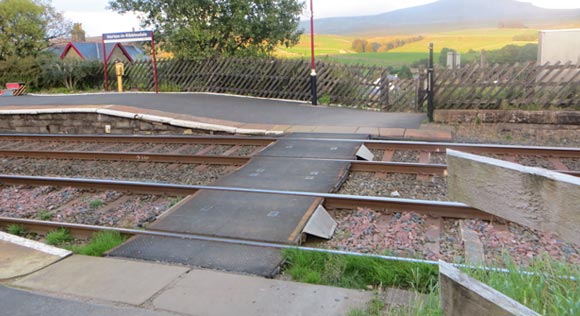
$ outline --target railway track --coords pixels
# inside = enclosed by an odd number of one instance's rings
[[[109,136],[47,135],[0,135],[0,156],[17,163],[27,164],[27,159],[54,159],[63,160],[65,164],[73,160],[115,162],[120,161],[142,163],[145,168],[157,163],[173,166],[192,164],[203,166],[228,166],[234,168],[245,165],[255,155],[279,139],[266,137],[192,136]],[[343,212],[354,214],[371,210],[385,214],[383,221],[397,222],[398,218],[393,213],[407,214],[411,212],[424,217],[418,219],[424,227],[433,230],[430,234],[441,235],[449,228],[449,218],[453,224],[469,220],[492,222],[507,232],[508,226],[487,214],[460,203],[438,201],[310,192],[247,189],[243,188],[180,184],[53,177],[42,177],[1,175],[0,183],[6,185],[69,187],[91,190],[114,191],[136,194],[179,196],[183,197],[202,190],[257,193],[307,197],[322,199],[325,207],[336,214]],[[490,145],[389,141],[377,140],[362,140],[379,161],[341,160],[349,163],[351,172],[416,174],[420,176],[446,177],[445,150],[452,149],[484,155],[516,162],[520,159],[528,159],[545,168],[548,162],[551,169],[580,177],[580,149],[568,148]],[[54,222],[46,223],[27,219],[2,217],[0,221],[0,226],[17,223],[30,227],[31,231],[40,231],[63,226],[86,236],[101,228],[94,226],[86,229],[71,223]],[[346,142],[361,142],[361,140],[338,139],[289,138],[283,138],[295,141]],[[438,252],[439,247],[432,243],[432,252]],[[190,238],[209,238],[206,236],[195,236]],[[126,229],[125,234],[135,234]],[[153,230],[152,234],[162,234]]]
[[[155,163],[222,165],[241,166],[248,162],[251,157],[278,139],[264,137],[190,136],[125,136],[37,135],[5,135],[0,135],[0,157],[47,159],[65,159],[115,161],[127,161]],[[356,172],[405,173],[433,175],[446,175],[446,166],[443,162],[446,148],[486,155],[518,163],[518,157],[533,157],[531,165],[543,167],[576,176],[580,176],[580,149],[572,148],[518,146],[441,143],[364,140],[365,146],[374,151],[377,161],[370,162],[362,161],[351,161],[351,170]],[[410,161],[392,161],[399,152],[412,152]],[[293,140],[313,140],[309,138],[285,138]],[[339,139],[338,141],[350,142],[359,140]],[[337,141],[337,139],[321,139],[318,141]]]

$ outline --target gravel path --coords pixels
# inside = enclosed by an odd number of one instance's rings
[[[387,197],[402,198],[447,201],[447,183],[445,177],[432,177],[424,181],[417,179],[417,175],[392,173],[386,174],[379,174],[363,172],[355,172],[349,174],[347,181],[343,184],[338,193],[341,194],[348,194],[368,196],[382,196]]]
[[[204,171],[196,171],[195,168],[200,165],[190,164],[182,164],[176,165],[165,163],[121,162],[97,161],[44,159],[28,159],[6,158],[0,160],[0,174],[9,174],[39,176],[91,178],[173,183],[200,185],[207,185],[213,183],[220,177],[230,172],[230,166],[208,166]]]

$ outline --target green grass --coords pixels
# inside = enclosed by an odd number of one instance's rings
[[[58,229],[50,232],[46,235],[45,239],[45,243],[50,245],[57,246],[62,246],[72,241],[73,237],[71,236],[69,231],[63,228]]]
[[[509,259],[506,264],[511,273],[491,272],[480,270],[468,270],[464,271],[474,278],[490,286],[542,315],[552,315],[567,316],[580,315],[580,266],[557,262],[546,256],[537,260],[526,270],[534,273],[536,275],[529,275],[517,273],[520,268]],[[576,278],[574,280],[565,276]]]
[[[346,64],[360,64],[367,65],[390,66],[397,66],[408,65],[417,61],[428,58],[428,50],[424,52],[396,53],[389,52],[377,53],[362,53],[346,54],[324,57],[323,60],[338,62]],[[438,54],[435,54],[435,60],[438,61]]]
[[[287,263],[284,273],[291,275],[294,280],[306,283],[326,285],[358,289],[367,289],[369,285],[374,288],[385,287],[395,287],[414,290],[425,293],[431,292],[432,287],[437,281],[437,267],[432,265],[394,261],[390,261],[373,258],[354,256],[337,255],[289,249],[283,252]]]
[[[293,280],[301,282],[358,289],[367,289],[369,285],[376,289],[391,287],[409,289],[428,294],[426,299],[412,306],[385,306],[375,298],[365,309],[350,310],[349,316],[360,316],[392,315],[397,316],[442,316],[439,303],[437,266],[405,262],[400,262],[361,257],[311,252],[292,249],[283,251],[287,262],[284,273],[292,276]],[[503,264],[509,272],[463,269],[464,272],[533,310],[543,315],[552,315],[567,316],[580,315],[580,266],[557,262],[546,256],[536,260],[525,269],[533,275],[521,274],[521,268],[508,259]]]
[[[379,316],[383,315],[382,311],[383,311],[385,307],[385,303],[382,301],[377,297],[375,297],[368,303],[365,309],[354,309],[349,311],[347,315],[350,316]]]
[[[50,220],[52,218],[52,214],[48,210],[44,209],[37,210],[36,217],[41,220],[46,221]]]
[[[23,236],[26,232],[26,230],[23,225],[17,224],[12,224],[7,226],[6,231],[7,233],[19,236]]]
[[[92,256],[101,256],[107,251],[119,245],[125,241],[126,237],[122,236],[119,232],[103,231],[104,232],[99,232],[93,235],[90,241],[86,245],[78,246],[73,246],[68,249],[78,254]]]
[[[89,207],[92,209],[96,209],[100,207],[104,204],[104,202],[98,199],[96,199],[94,200],[89,203]]]
[[[352,49],[352,41],[356,38],[345,36],[320,34],[316,34],[315,41],[315,55],[331,55],[354,52]],[[311,51],[310,42],[310,35],[307,34],[302,35],[298,44],[288,48],[280,46],[274,54],[278,57],[289,57],[287,58],[305,57],[310,56]]]

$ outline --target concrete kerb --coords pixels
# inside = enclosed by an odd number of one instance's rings
[[[212,124],[195,121],[191,121],[155,115],[137,113],[108,109],[106,107],[114,105],[105,105],[104,108],[59,108],[37,109],[22,109],[0,110],[0,115],[27,115],[50,114],[77,113],[93,113],[131,119],[135,119],[152,122],[167,124],[179,127],[229,133],[235,134],[258,135],[282,135],[283,131],[238,128],[225,125]]]
[[[25,238],[0,231],[0,241],[4,241],[8,242],[24,247],[45,253],[51,255],[57,256],[63,258],[68,256],[72,254],[72,252],[67,250],[55,247],[49,245]]]

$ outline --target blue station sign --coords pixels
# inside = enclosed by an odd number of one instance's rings
[[[125,42],[148,41],[152,41],[153,37],[153,31],[137,31],[135,32],[131,32],[109,33],[103,34],[102,37],[104,43],[115,43]]]

